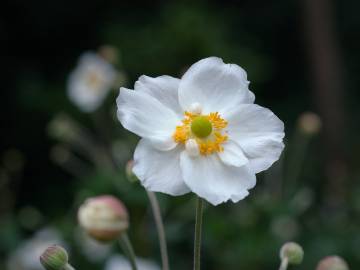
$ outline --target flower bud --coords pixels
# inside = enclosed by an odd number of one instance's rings
[[[316,114],[311,112],[305,112],[300,116],[298,124],[301,131],[306,134],[310,135],[314,135],[318,133],[320,131],[322,124],[320,117]]]
[[[304,254],[304,252],[301,246],[298,244],[294,242],[288,242],[283,245],[280,251],[280,256],[281,260],[285,260],[283,259],[287,258],[289,264],[299,264],[302,262]]]
[[[86,200],[85,203],[79,208],[78,215],[78,219],[80,224],[90,236],[99,241],[105,242],[109,241],[114,240],[119,237],[120,234],[127,230],[129,224],[127,211],[123,203],[116,198],[112,196],[108,195],[96,197]]]
[[[335,256],[328,256],[330,257],[326,257],[320,261],[316,269],[317,270],[349,270],[349,266],[347,264],[341,257]]]
[[[110,63],[114,64],[118,62],[119,54],[119,52],[116,47],[109,45],[104,45],[99,48],[98,52],[101,57]]]
[[[47,248],[40,257],[40,261],[43,266],[46,270],[63,270],[68,263],[68,255],[65,249],[58,245],[54,245]]]

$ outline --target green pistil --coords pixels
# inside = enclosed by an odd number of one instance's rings
[[[204,116],[198,116],[192,121],[191,126],[191,130],[194,135],[200,138],[204,138],[210,135],[212,131],[212,125],[210,121]]]

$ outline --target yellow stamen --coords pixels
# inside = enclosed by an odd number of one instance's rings
[[[193,139],[197,142],[199,149],[200,155],[209,155],[216,152],[222,152],[224,149],[222,145],[224,143],[228,140],[228,136],[226,134],[223,129],[227,127],[227,121],[222,118],[218,112],[211,113],[207,115],[201,115],[195,114],[188,112],[184,112],[184,118],[182,121],[182,125],[177,126],[173,135],[174,141],[178,143],[185,144],[189,139]],[[204,121],[209,121],[211,125],[211,129],[206,129],[211,131],[205,136],[199,136],[199,134],[194,134],[194,130],[192,130],[192,124],[194,120],[199,119],[200,116]]]

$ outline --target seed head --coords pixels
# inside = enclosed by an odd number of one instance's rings
[[[294,242],[288,242],[283,245],[280,251],[280,256],[281,260],[284,260],[286,257],[288,260],[289,264],[293,264],[298,265],[296,264],[301,264],[302,261],[304,256],[304,252],[302,247],[298,244]]]

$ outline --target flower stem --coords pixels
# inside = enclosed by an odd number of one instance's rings
[[[147,191],[147,193],[152,209],[158,234],[162,264],[162,269],[165,270],[169,270],[169,263],[167,247],[166,238],[163,221],[161,215],[161,213],[158,201],[155,194],[151,191]]]
[[[288,258],[285,257],[281,262],[281,264],[279,270],[287,270],[288,266]]]
[[[137,270],[136,259],[136,257],[131,243],[127,234],[128,233],[123,233],[120,238],[119,241],[122,248],[124,252],[128,258],[130,262],[132,269],[133,270]]]
[[[203,210],[204,200],[199,197],[197,198],[196,211],[195,231],[194,246],[194,270],[200,270],[200,266],[201,248],[201,240],[202,228]]]

